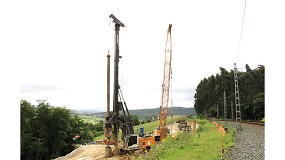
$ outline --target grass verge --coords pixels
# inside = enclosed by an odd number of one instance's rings
[[[164,140],[162,144],[152,147],[152,151],[147,155],[143,157],[140,157],[140,159],[152,160],[155,159],[166,160],[185,159],[185,160],[189,159],[193,160],[198,159],[206,160],[213,159],[219,159],[224,158],[225,154],[230,147],[234,145],[233,141],[234,131],[230,129],[229,130],[225,137],[223,137],[216,127],[216,126],[206,120],[201,120],[197,119],[198,125],[202,126],[198,133],[194,134],[191,132],[184,132],[180,134],[175,138],[171,138],[170,136]]]

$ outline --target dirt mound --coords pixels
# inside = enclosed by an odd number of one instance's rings
[[[106,145],[98,145],[93,144],[89,145],[84,145],[74,150],[70,153],[65,156],[61,157],[60,157],[54,160],[105,160],[103,159],[112,160],[119,160],[119,157],[117,157],[105,158],[105,149]]]

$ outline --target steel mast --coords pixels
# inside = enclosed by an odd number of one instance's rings
[[[115,135],[114,133],[115,144],[117,147],[118,141],[119,125],[118,121],[119,113],[118,99],[119,89],[119,84],[118,80],[119,72],[119,57],[120,59],[119,52],[119,36],[120,26],[125,27],[125,25],[121,22],[112,14],[111,13],[108,17],[113,18],[113,22],[115,23],[115,35],[114,40],[115,38],[114,59],[114,78],[113,95],[113,111],[115,116],[114,131]]]
[[[167,29],[167,34],[165,50],[164,70],[163,76],[162,87],[162,94],[160,107],[159,124],[160,135],[160,139],[166,138],[168,131],[168,129],[166,125],[167,123],[168,108],[169,96],[170,83],[171,71],[172,50],[172,41],[171,32],[172,24],[169,24],[168,31]]]
[[[236,114],[236,126],[237,130],[240,129],[242,129],[241,122],[241,114],[240,99],[239,95],[238,80],[237,72],[238,72],[236,67],[236,63],[234,63],[234,73],[235,89],[235,98]]]

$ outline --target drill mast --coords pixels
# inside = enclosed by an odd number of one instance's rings
[[[111,13],[109,17],[113,19],[113,23],[115,24],[115,38],[114,36],[115,41],[114,56],[114,77],[113,98],[113,110],[111,113],[108,105],[107,110],[107,112],[105,128],[105,134],[108,139],[108,147],[109,145],[110,138],[113,132],[114,136],[114,142],[116,147],[118,147],[118,143],[119,129],[123,130],[122,131],[122,139],[124,147],[126,144],[126,136],[133,133],[134,132],[130,114],[129,113],[126,103],[124,100],[119,84],[118,80],[119,74],[119,62],[121,57],[119,54],[119,35],[120,27],[125,27],[125,25],[121,22],[112,14]],[[108,94],[107,96],[107,102],[109,99]],[[108,66],[109,68],[109,58],[108,60]],[[113,124],[114,128],[112,130],[112,126]],[[108,68],[108,74],[110,72]],[[109,81],[108,84],[109,86]]]
[[[169,24],[168,31],[167,29],[167,34],[165,50],[164,72],[163,76],[162,87],[162,94],[160,107],[159,124],[160,133],[161,139],[165,138],[167,134],[167,125],[166,127],[167,122],[168,108],[169,96],[170,84],[170,80],[172,72],[171,69],[172,51],[172,41],[171,32],[172,24]]]

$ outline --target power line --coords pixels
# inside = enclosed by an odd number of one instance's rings
[[[237,59],[236,61],[238,61],[239,54],[241,41],[242,37],[243,26],[245,13],[246,5],[246,0],[245,1],[244,10],[243,15],[242,24],[240,34],[239,44],[238,48]]]

